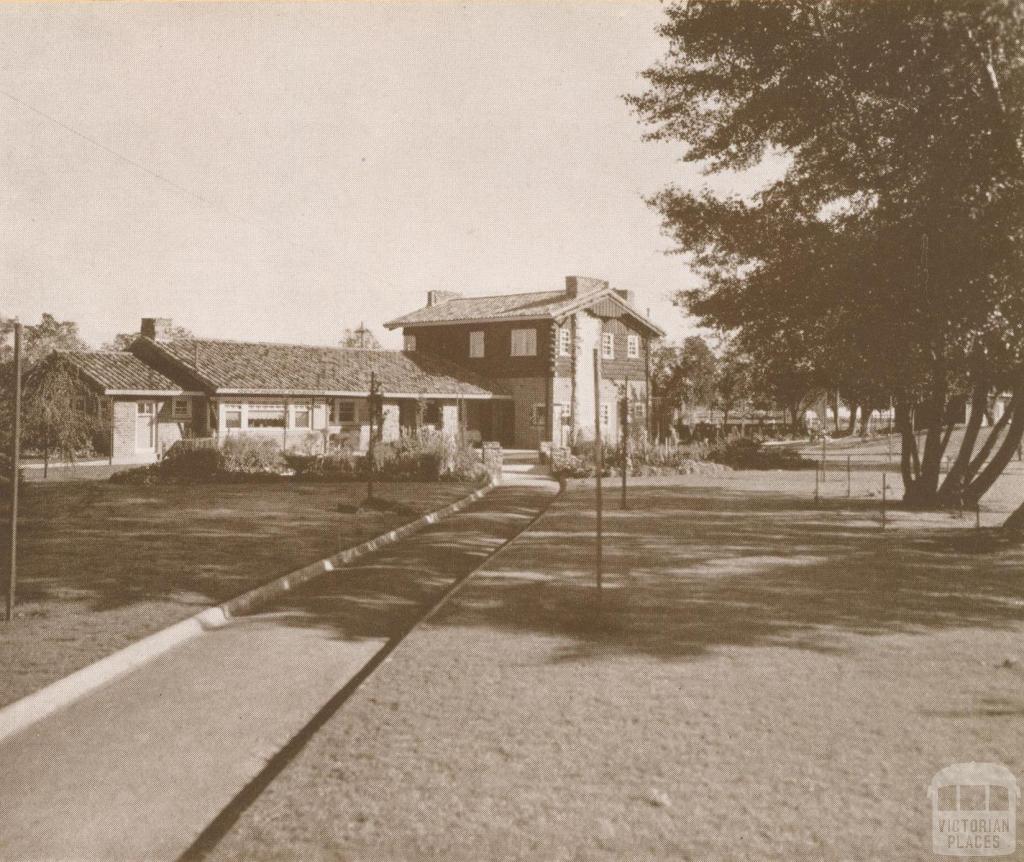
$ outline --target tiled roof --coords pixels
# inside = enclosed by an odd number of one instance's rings
[[[384,394],[470,396],[485,397],[505,394],[499,388],[474,374],[435,356],[387,350],[372,350],[203,339],[178,339],[168,342],[156,342],[140,338],[137,342],[144,342],[168,355],[206,382],[213,391],[279,394],[310,394],[340,392],[364,393],[369,390],[372,371],[376,375]]]
[[[131,353],[119,351],[57,351],[56,355],[68,359],[87,378],[106,391],[137,392],[180,392],[183,388],[166,376],[143,362]]]
[[[576,300],[563,291],[540,292],[499,295],[494,296],[453,298],[436,305],[422,308],[385,323],[388,328],[417,323],[452,322],[488,319],[544,318],[553,316],[565,305]]]
[[[635,317],[654,332],[662,333],[662,329],[630,306],[614,291],[606,287],[574,295],[566,291],[554,291],[508,294],[480,297],[455,297],[431,306],[421,308],[383,324],[390,329],[413,325],[468,322],[489,320],[552,319],[589,304],[601,298],[609,298],[626,306]]]

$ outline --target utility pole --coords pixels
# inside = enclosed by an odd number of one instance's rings
[[[623,403],[623,418],[622,427],[623,433],[622,452],[623,456],[622,475],[621,508],[625,511],[628,507],[627,500],[627,478],[629,466],[630,420],[630,400],[629,379],[628,374],[625,379],[625,387]]]
[[[602,505],[602,489],[603,455],[601,427],[601,361],[600,348],[594,348],[593,353],[595,405],[595,455],[596,477],[596,552],[595,559],[596,581],[599,603],[602,595],[602,520],[603,516]]]
[[[374,492],[374,478],[376,466],[375,459],[375,445],[377,433],[377,422],[378,408],[382,400],[380,389],[376,379],[375,372],[371,371],[371,376],[368,403],[370,413],[368,446],[367,457],[369,462],[367,496],[367,500],[373,500]]]
[[[13,413],[13,431],[11,453],[11,478],[10,545],[9,575],[6,607],[6,622],[12,622],[16,591],[17,535],[20,451],[22,381],[22,323],[14,322],[14,367],[15,379]]]

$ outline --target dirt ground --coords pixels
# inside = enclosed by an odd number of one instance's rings
[[[593,490],[573,488],[528,532],[470,581],[446,610],[411,635],[249,808],[213,853],[217,859],[731,859],[934,859],[927,784],[938,769],[962,761],[999,761],[1024,778],[1024,579],[1024,549],[996,544],[969,519],[897,513],[902,522],[881,530],[875,497],[812,501],[813,474],[749,473],[718,480],[689,477],[635,484],[629,511],[618,511],[610,494],[605,533],[606,588],[599,610],[593,589]],[[1001,491],[1007,509],[1022,486],[1012,475]]]
[[[23,486],[19,524],[19,559],[16,619],[10,624],[0,622],[0,705],[13,701],[159,629],[306,564],[373,537],[412,519],[415,513],[433,511],[468,494],[472,488],[460,484],[379,483],[377,492],[408,507],[404,514],[345,514],[338,507],[358,504],[365,495],[365,485],[277,483],[140,486],[117,485],[105,482],[53,482]],[[5,564],[9,546],[5,530],[0,543]],[[6,524],[7,507],[0,507]]]

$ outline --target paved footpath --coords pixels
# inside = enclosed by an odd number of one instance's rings
[[[556,488],[552,482],[501,486],[469,509],[334,574],[323,576],[258,614],[239,619],[167,653],[0,744],[0,860],[53,859],[177,859],[282,747],[296,736],[379,653],[417,621],[451,585],[476,568],[505,542],[522,531],[552,498]]]

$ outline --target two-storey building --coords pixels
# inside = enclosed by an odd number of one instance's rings
[[[466,426],[479,430],[484,439],[496,439],[506,446],[537,448],[544,444],[567,445],[574,435],[593,439],[595,424],[595,350],[601,367],[601,435],[612,442],[619,438],[622,406],[628,385],[631,419],[643,423],[647,419],[651,344],[665,333],[634,306],[631,291],[612,289],[606,280],[567,276],[564,290],[478,297],[468,297],[451,291],[429,290],[425,307],[385,323],[389,329],[402,328],[406,353],[441,357],[500,385],[511,401],[467,404]]]

